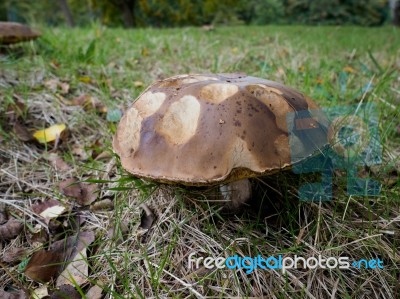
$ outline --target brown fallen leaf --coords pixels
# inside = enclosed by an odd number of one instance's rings
[[[11,247],[3,253],[1,260],[6,263],[11,264],[22,261],[25,257],[27,253],[27,250],[24,248]]]
[[[54,92],[61,91],[61,93],[66,94],[69,92],[70,87],[68,83],[64,82],[62,82],[58,79],[50,79],[44,82],[45,87],[49,89]]]
[[[10,218],[5,224],[0,225],[0,240],[9,240],[14,238],[18,236],[22,230],[23,228],[23,223],[14,218]]]
[[[87,94],[83,94],[79,96],[74,98],[70,101],[69,105],[76,106],[80,106],[87,111],[92,110],[96,110],[97,112],[104,113],[108,111],[98,98]]]
[[[11,292],[7,292],[1,289],[0,290],[0,298],[3,299],[29,299],[28,295],[23,291],[22,290],[18,291]]]
[[[58,276],[71,259],[74,259],[76,255],[93,242],[95,237],[93,232],[82,232],[76,235],[71,236],[63,240],[56,241],[50,246],[49,250],[42,249],[34,253],[28,263],[25,270],[25,275],[35,281],[45,283]]]
[[[63,94],[67,94],[69,92],[70,86],[68,83],[62,82],[59,85],[59,86]]]
[[[48,288],[46,284],[42,284],[44,285],[40,286],[32,291],[31,295],[32,297],[32,299],[38,299],[47,298],[48,294],[49,296],[48,289]]]
[[[48,241],[49,237],[49,236],[46,231],[39,223],[38,226],[40,226],[40,230],[32,234],[28,239],[29,243],[33,248],[37,248],[42,246],[42,245]]]
[[[58,250],[41,250],[34,253],[29,261],[25,270],[25,275],[35,281],[43,283],[49,282],[52,278],[56,277],[62,268],[65,254],[65,251],[62,247]]]
[[[24,113],[25,110],[26,112],[26,106],[23,99],[19,96],[17,94],[13,94],[13,96],[14,102],[8,105],[6,111],[6,115],[7,119],[11,122],[13,122],[22,117]]]
[[[139,227],[146,230],[150,229],[155,219],[155,217],[153,213],[148,207],[147,205],[143,204],[140,205],[140,206],[144,211],[144,212],[141,217],[141,222]]]
[[[49,62],[51,63],[49,63],[51,67],[55,69],[59,69],[60,65],[60,63],[56,60],[54,59]]]
[[[83,248],[73,259],[62,272],[58,277],[56,281],[56,286],[58,287],[64,285],[77,285],[81,286],[88,281],[88,266],[86,248]]]
[[[47,158],[47,159],[56,170],[63,171],[67,171],[71,170],[71,167],[60,157],[55,153],[51,153]]]
[[[82,297],[76,289],[71,285],[61,285],[58,290],[55,291],[51,294],[50,299],[82,299]]]
[[[90,206],[90,210],[94,211],[103,210],[110,210],[114,208],[114,202],[111,200],[107,198],[106,199],[96,202],[92,205]]]
[[[101,299],[102,297],[102,291],[103,291],[101,287],[97,285],[94,285],[94,286],[90,288],[86,294],[87,299]]]
[[[13,127],[13,131],[15,135],[16,135],[18,139],[24,142],[27,142],[33,140],[33,136],[31,132],[22,124],[18,122],[15,122]]]
[[[94,184],[83,183],[74,178],[72,178],[64,181],[60,182],[59,187],[61,192],[65,195],[76,199],[77,203],[81,205],[89,205],[97,199],[98,195],[98,185]]]
[[[32,205],[31,208],[36,214],[40,215],[44,219],[46,223],[49,223],[50,219],[56,218],[62,214],[66,209],[64,205],[62,205],[59,201],[52,199],[44,201]]]
[[[80,161],[84,161],[88,160],[91,155],[91,150],[87,151],[83,145],[79,144],[75,144],[74,146],[73,144],[71,151],[74,156]]]

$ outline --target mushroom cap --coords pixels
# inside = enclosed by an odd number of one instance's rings
[[[294,162],[291,156],[287,123],[287,113],[319,108],[314,102],[297,91],[275,82],[242,74],[190,74],[176,76],[156,82],[149,86],[125,112],[119,124],[113,140],[113,149],[120,157],[122,165],[127,171],[138,177],[147,178],[167,183],[178,183],[186,185],[212,185],[257,176],[268,175],[290,167]],[[321,133],[321,138],[312,141],[322,147],[326,141]],[[298,137],[295,146],[304,147],[304,141]]]
[[[0,44],[5,45],[13,44],[19,42],[32,40],[37,38],[41,35],[29,27],[25,25],[19,23],[13,22],[0,22]]]

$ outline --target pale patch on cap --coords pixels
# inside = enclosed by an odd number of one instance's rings
[[[140,100],[140,101],[135,102],[134,106],[138,111],[141,117],[145,118],[155,113],[161,106],[164,102],[166,98],[166,94],[162,92],[158,92],[154,93],[150,91],[147,92],[141,95]]]
[[[237,138],[234,143],[232,152],[231,157],[231,169],[236,168],[246,168],[258,171],[260,169],[260,165],[257,162],[255,158],[249,150],[246,142],[240,138]]]
[[[213,83],[203,87],[200,91],[200,97],[204,100],[213,103],[217,104],[223,101],[237,93],[239,91],[239,87],[238,86],[234,84],[224,83]]]
[[[199,117],[200,113],[200,104],[195,96],[186,95],[177,101],[171,104],[169,108],[168,108],[160,122],[157,124],[156,129],[158,133],[165,137],[170,143],[175,144],[182,144],[187,142],[196,132]]]
[[[120,154],[124,157],[128,157],[132,155],[138,148],[140,143],[140,134],[141,124],[143,119],[140,115],[137,109],[131,107],[123,117],[119,125],[119,128],[123,128],[123,130],[118,130],[117,139],[121,153]]]

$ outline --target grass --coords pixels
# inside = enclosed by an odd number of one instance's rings
[[[29,290],[34,290],[39,285],[23,275],[21,269],[36,246],[29,240],[38,218],[29,212],[31,204],[46,198],[56,198],[71,207],[70,215],[80,215],[85,222],[81,229],[96,231],[96,243],[89,248],[89,282],[80,287],[83,294],[91,286],[96,284],[102,287],[105,298],[187,298],[191,297],[274,298],[399,298],[400,254],[399,158],[400,148],[399,122],[400,88],[400,31],[393,28],[271,26],[263,27],[218,27],[212,31],[195,28],[121,30],[96,26],[81,29],[42,28],[44,35],[40,40],[11,49],[7,55],[0,56],[0,204],[7,206],[8,212],[25,221],[28,227],[17,238],[0,244],[3,254],[13,248],[24,248],[28,255],[19,263],[7,264],[7,271],[0,268],[0,287],[17,287],[10,274]],[[383,183],[380,197],[359,197],[346,195],[342,173],[336,172],[334,200],[327,202],[300,202],[288,196],[276,201],[260,182],[258,201],[265,201],[262,212],[246,211],[237,215],[223,215],[219,206],[205,200],[211,191],[147,184],[126,175],[115,156],[98,159],[92,157],[93,152],[110,152],[112,136],[117,125],[106,120],[104,113],[66,104],[71,100],[83,94],[98,100],[110,110],[125,108],[150,82],[181,73],[232,72],[237,71],[285,83],[307,94],[323,107],[358,104],[361,100],[378,105],[381,142],[383,147],[383,163],[366,170]],[[352,260],[381,258],[384,262],[384,269],[293,269],[284,274],[278,270],[259,270],[247,275],[243,269],[234,271],[201,268],[195,271],[188,269],[188,255],[193,252],[200,256],[261,255],[308,256],[348,256]],[[7,108],[17,95],[25,104],[20,119],[27,128],[40,129],[55,123],[67,123],[70,135],[57,149],[20,141],[12,129]],[[58,182],[72,176],[82,179],[110,180],[99,184],[101,188],[99,199],[111,199],[115,207],[110,210],[94,210],[76,207],[72,200],[59,193]],[[156,216],[153,226],[147,231],[140,228],[143,201],[151,208]],[[60,171],[51,166],[47,156],[54,151],[72,167],[69,171]],[[274,179],[281,190],[291,190],[292,179],[285,175]],[[68,92],[63,92],[61,87],[51,88],[50,79],[68,84]],[[61,238],[74,229],[67,227],[50,238]],[[372,89],[364,89],[371,82]]]

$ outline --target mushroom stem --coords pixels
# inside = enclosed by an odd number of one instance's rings
[[[251,184],[248,178],[240,180],[221,185],[219,187],[223,199],[227,201],[226,207],[230,210],[236,210],[239,208],[249,200],[251,196]]]

